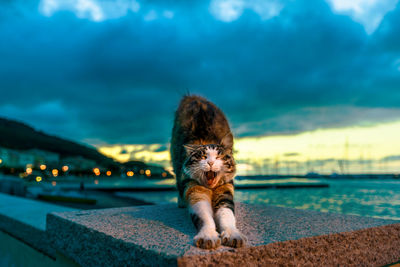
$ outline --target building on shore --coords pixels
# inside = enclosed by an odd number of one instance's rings
[[[39,166],[43,164],[47,164],[54,165],[58,164],[60,160],[60,156],[56,153],[51,152],[37,149],[25,150],[23,151],[0,147],[0,154],[1,164],[6,167],[13,168],[25,168],[30,165],[31,166]]]

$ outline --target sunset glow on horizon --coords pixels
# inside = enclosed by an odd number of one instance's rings
[[[400,129],[400,121],[369,126],[359,126],[340,128],[322,129],[291,135],[237,138],[235,142],[235,157],[238,163],[238,174],[246,174],[299,173],[303,174],[312,171],[323,173],[356,173],[367,172],[371,173],[394,172],[400,172],[400,142],[398,136]],[[151,145],[124,145],[102,146],[98,148],[100,152],[121,162],[132,160],[141,160],[162,165],[170,168],[170,157],[167,147],[160,151],[161,144],[153,144]]]

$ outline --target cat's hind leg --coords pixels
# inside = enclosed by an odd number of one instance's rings
[[[232,184],[226,184],[219,187],[214,191],[212,203],[215,214],[215,220],[217,224],[218,229],[221,234],[222,244],[227,246],[234,247],[241,247],[245,245],[246,241],[246,237],[237,229],[236,225],[236,221],[234,213],[234,207],[233,196],[234,190]]]
[[[216,231],[216,227],[213,216],[213,212],[211,204],[212,191],[202,186],[197,186],[199,185],[188,188],[185,195],[187,198],[189,206],[189,210],[192,221],[196,228],[198,232],[194,239],[194,244],[198,247],[206,249],[211,249],[220,246],[221,242],[218,232]]]

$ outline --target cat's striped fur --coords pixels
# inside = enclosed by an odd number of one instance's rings
[[[195,96],[184,96],[176,112],[171,142],[171,157],[179,192],[178,203],[180,207],[188,206],[191,218],[198,232],[194,239],[195,245],[202,248],[214,248],[222,244],[234,247],[244,246],[245,238],[237,229],[234,214],[234,203],[233,199],[234,193],[233,179],[236,171],[236,165],[232,154],[233,150],[233,137],[227,120],[221,110],[212,103],[201,97]]]

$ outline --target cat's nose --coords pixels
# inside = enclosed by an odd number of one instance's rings
[[[213,164],[214,163],[209,161],[208,163],[210,166],[211,168]]]

